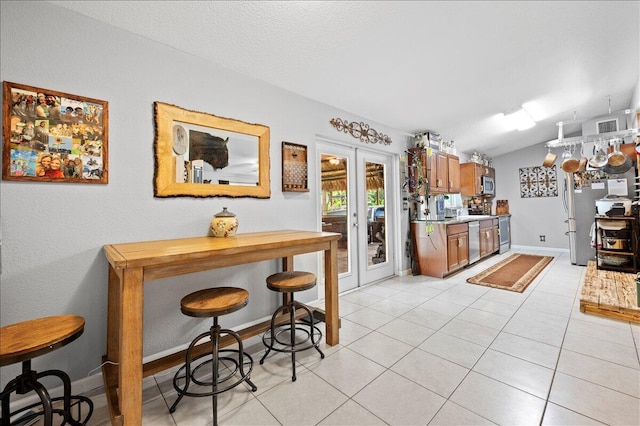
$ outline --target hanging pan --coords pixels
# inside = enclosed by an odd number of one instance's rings
[[[555,153],[551,153],[551,149],[549,146],[548,151],[543,161],[543,166],[548,168],[552,167],[555,162],[557,157]]]
[[[614,147],[613,151],[608,156],[607,164],[614,167],[621,166],[625,163],[628,158],[625,154],[621,152],[619,147],[620,145],[620,139],[613,139],[611,142]]]
[[[575,147],[572,147],[570,150],[568,146],[562,156],[563,160],[561,166],[562,170],[568,173],[574,173],[578,171],[580,164],[579,160],[575,159],[573,156],[573,151]]]
[[[590,158],[588,163],[590,167],[596,169],[600,169],[604,167],[607,163],[608,158],[601,145],[602,141],[598,140],[594,145],[593,156]]]
[[[604,166],[603,171],[609,175],[617,175],[626,173],[634,165],[631,159],[625,155],[625,161],[621,165],[613,166],[608,163]]]

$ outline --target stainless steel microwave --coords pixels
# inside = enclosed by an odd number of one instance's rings
[[[481,177],[482,183],[482,195],[495,195],[495,187],[494,180],[492,177],[488,176],[483,176]]]

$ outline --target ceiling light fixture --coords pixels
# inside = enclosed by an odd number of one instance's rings
[[[529,114],[524,108],[520,107],[520,108],[508,111],[503,114],[503,116],[508,125],[511,129],[524,130],[533,127],[535,124],[535,122]]]

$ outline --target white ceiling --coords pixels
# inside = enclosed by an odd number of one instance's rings
[[[473,1],[469,2],[369,1],[49,1],[54,4],[154,40],[249,76],[411,134],[426,130],[438,131],[446,140],[453,139],[460,152],[482,151],[492,157],[558,137],[557,121],[564,121],[565,136],[581,132],[579,122],[610,111],[617,111],[629,108],[640,73],[640,1],[589,1]],[[498,115],[521,104],[529,105],[539,125],[524,131],[506,131]]]

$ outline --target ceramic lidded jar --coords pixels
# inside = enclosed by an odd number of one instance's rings
[[[215,237],[225,237],[232,236],[236,233],[239,224],[236,215],[233,213],[228,211],[226,207],[223,207],[223,210],[214,215],[213,219],[212,219],[210,228],[212,232]]]

